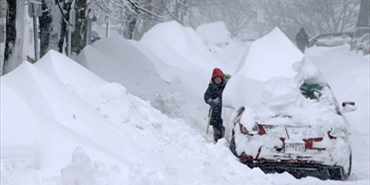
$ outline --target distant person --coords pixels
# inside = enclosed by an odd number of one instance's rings
[[[304,29],[305,28],[301,28],[299,32],[297,34],[295,39],[296,41],[297,46],[303,53],[305,52],[305,48],[307,47],[309,43],[308,38],[308,36]]]
[[[223,125],[223,121],[221,117],[222,105],[222,94],[227,82],[231,77],[230,75],[226,74],[223,73],[219,68],[215,68],[212,75],[211,80],[207,89],[204,95],[204,98],[205,102],[211,106],[210,111],[211,115],[210,120],[210,125],[213,125],[214,139],[216,143],[219,139],[223,137],[224,129]]]

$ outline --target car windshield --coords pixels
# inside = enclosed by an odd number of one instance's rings
[[[364,34],[369,33],[370,33],[370,28],[361,28],[363,29],[358,29],[355,33],[355,37],[362,37]]]
[[[323,90],[324,86],[319,84],[315,84],[303,83],[300,88],[302,95],[304,95],[306,98],[319,100],[322,94],[321,91]]]
[[[361,42],[365,42],[369,41],[370,38],[370,34],[366,34],[362,37]]]
[[[314,37],[310,40],[311,44],[319,43],[323,43],[328,45],[333,44],[337,44],[349,42],[351,41],[352,37],[353,34],[349,32],[340,32],[336,33],[323,33],[318,35]]]

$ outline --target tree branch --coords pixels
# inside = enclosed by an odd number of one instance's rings
[[[158,18],[162,19],[165,18],[152,12],[146,9],[141,7],[131,0],[127,0],[131,5],[140,10],[154,16]]]

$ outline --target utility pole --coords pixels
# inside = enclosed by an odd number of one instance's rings
[[[110,36],[110,17],[109,13],[111,12],[109,12],[110,10],[109,6],[106,14],[105,19],[107,23],[106,24],[106,38],[109,38]]]

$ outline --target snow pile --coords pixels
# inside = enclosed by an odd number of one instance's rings
[[[225,24],[223,21],[221,21],[217,22],[204,24],[198,26],[195,31],[197,35],[201,38],[204,43],[208,45],[208,44],[212,44],[221,46],[227,44],[231,38],[231,34],[227,29]]]
[[[251,121],[245,122],[244,126],[251,131],[257,118],[259,121],[269,123],[268,120],[277,115],[288,115],[294,118],[291,123],[285,121],[285,124],[316,125],[324,125],[330,127],[339,127],[344,125],[343,121],[340,121],[340,116],[336,114],[337,103],[330,90],[326,85],[326,81],[322,77],[319,71],[308,59],[301,62],[303,56],[278,28],[276,28],[264,37],[256,41],[251,47],[249,54],[244,63],[242,62],[233,78],[229,82],[224,92],[223,101],[225,105],[233,107],[238,110],[242,107],[252,107],[255,113],[248,115],[256,118]],[[304,83],[322,85],[322,90],[318,101],[306,99],[301,93],[300,87]],[[279,40],[284,47],[279,50],[279,54],[273,55],[273,60],[268,60],[265,54],[272,49],[272,44]],[[282,124],[278,122],[270,124]],[[323,120],[322,117],[327,118]]]
[[[100,150],[109,153],[108,155],[116,157],[121,153],[125,153],[124,148],[115,148],[123,142],[123,137],[113,130],[116,130],[111,123],[107,122],[104,117],[96,113],[96,111],[68,90],[61,82],[67,80],[60,76],[61,81],[56,81],[44,73],[45,68],[42,70],[28,63],[24,63],[8,75],[2,77],[2,93],[6,98],[2,102],[2,109],[5,113],[2,117],[2,129],[7,130],[7,132],[2,133],[2,147],[9,148],[2,152],[2,157],[23,156],[27,152],[27,157],[31,158],[41,167],[45,166],[51,174],[58,173],[60,164],[64,164],[68,161],[65,157],[69,155],[76,145],[90,146],[94,150]],[[78,73],[73,75],[75,79],[79,78],[87,80],[91,80],[95,79],[83,75],[91,73],[81,67]],[[60,63],[68,63],[69,59],[62,55],[63,59]],[[63,70],[63,68],[55,68],[66,73],[72,70]],[[23,116],[18,116],[20,111]],[[54,55],[61,55],[54,52]],[[70,64],[78,65],[75,62]],[[90,128],[87,133],[86,128]],[[64,66],[72,66],[67,64]],[[50,163],[55,165],[48,165]]]
[[[240,62],[244,54],[248,52],[249,45],[244,44],[240,39],[235,38],[231,38],[231,33],[228,31],[224,22],[220,21],[220,22],[207,23],[202,25],[199,25],[196,29],[196,33],[199,37],[204,43],[215,57],[217,59],[220,61],[220,64],[228,64],[220,66],[222,70],[223,70],[227,73],[232,74],[237,66]]]
[[[71,162],[65,167],[61,170],[61,174],[62,174],[61,178],[62,184],[68,185],[69,184],[79,184],[82,182],[87,185],[88,184],[94,185],[98,184],[95,178],[94,177],[94,171],[95,171],[94,167],[99,167],[99,163],[94,164],[94,166],[93,165],[90,158],[89,157],[81,147],[77,147],[73,153]],[[104,175],[104,171],[102,175],[103,177]],[[97,168],[96,171],[98,170]],[[98,183],[101,184],[103,183]]]
[[[95,72],[104,79],[120,83],[127,87],[134,87],[129,89],[129,92],[136,95],[144,98],[148,98],[155,92],[163,92],[170,91],[170,87],[168,85],[159,75],[155,67],[150,59],[128,41],[121,37],[116,37],[114,38],[105,39],[94,42],[93,46],[94,48],[89,47],[79,56],[79,60],[82,65],[87,64],[87,68]]]
[[[199,114],[199,110],[204,108],[205,104],[198,104],[202,99],[202,94],[207,83],[200,81],[206,77],[201,78],[197,75],[189,75],[190,72],[204,75],[203,71],[196,70],[200,68],[193,66],[193,70],[185,71],[181,68],[168,65],[149,50],[137,42],[130,42],[122,38],[112,38],[95,42],[93,47],[89,46],[85,47],[78,57],[78,62],[85,67],[109,82],[115,82],[120,84],[125,87],[128,93],[138,96],[143,99],[151,101],[151,105],[165,113],[171,117],[176,118],[181,118],[186,119],[195,124],[199,124],[205,121],[204,115]],[[176,55],[176,52],[170,53],[167,54],[170,56]]]
[[[186,60],[174,61],[170,61],[176,63],[181,61],[180,65],[188,65],[187,63],[192,64],[206,71],[212,71],[213,68],[220,65],[214,57],[207,47],[196,34],[192,28],[188,27],[183,27],[175,21],[171,21],[173,22],[168,22],[159,24],[155,26],[150,30],[146,33],[140,41],[151,50],[155,48],[146,45],[145,42],[157,42],[156,46],[160,45],[160,49],[161,48],[167,47],[163,45],[169,46],[173,50],[178,53],[180,57],[184,58]],[[167,62],[169,60],[164,60]]]
[[[322,72],[322,74],[329,84],[339,102],[351,101],[355,102],[358,108],[356,111],[347,115],[353,129],[355,129],[356,133],[367,134],[369,133],[369,125],[363,125],[364,122],[368,122],[370,120],[369,107],[369,82],[370,76],[369,55],[365,56],[360,53],[354,53],[349,51],[350,45],[343,45],[336,47],[328,47],[314,48],[307,50],[309,56],[313,62]]]
[[[246,109],[241,118],[240,122],[247,130],[252,131],[257,121],[260,125],[279,126],[297,126],[301,128],[309,127],[311,129],[303,129],[304,131],[295,134],[295,140],[302,140],[303,138],[318,137],[323,138],[321,144],[325,146],[330,154],[337,153],[333,158],[346,159],[347,152],[339,150],[347,147],[343,138],[338,138],[334,141],[330,140],[327,135],[327,131],[337,130],[348,127],[345,121],[338,113],[339,106],[335,98],[327,84],[318,70],[309,59],[302,60],[302,54],[297,49],[277,27],[274,30],[264,37],[256,41],[251,47],[245,62],[230,81],[228,82],[223,95],[223,103],[227,106],[223,112],[224,123],[227,131],[227,138],[231,137],[231,130],[234,129],[235,115],[242,107]],[[248,155],[256,156],[261,146],[272,148],[276,146],[283,146],[283,142],[275,137],[268,136],[258,136],[251,138],[245,137],[237,125],[235,135],[235,141],[237,144],[238,155],[244,150]],[[273,47],[268,47],[277,41],[285,46],[279,50],[279,55],[273,55],[273,60],[269,59],[265,54]],[[305,97],[302,88],[311,88],[312,85],[319,89],[311,94],[307,93]],[[280,134],[280,137],[285,138],[285,133],[280,131],[273,135]],[[333,165],[331,160],[328,160],[324,163]],[[313,133],[307,137],[307,132]],[[266,66],[270,67],[265,73]],[[233,110],[228,109],[227,107],[233,107]],[[257,59],[266,60],[261,62]]]
[[[209,82],[213,68],[218,66],[211,64],[217,62],[214,56],[200,40],[191,28],[185,28],[175,22],[170,22],[161,24],[156,26],[146,34],[140,42],[132,41],[127,41],[122,38],[113,38],[95,42],[92,47],[88,46],[84,49],[78,57],[78,62],[104,79],[111,82],[117,82],[128,88],[128,92],[150,101],[154,107],[159,109],[164,113],[175,118],[184,118],[197,124],[206,121],[204,115],[199,114],[199,110],[204,109],[207,105],[198,103],[203,101],[203,94]],[[241,49],[244,47],[236,47],[234,44],[235,48]],[[226,73],[228,68],[225,67]],[[204,68],[198,66],[203,66],[204,63]]]
[[[303,58],[303,54],[299,50],[288,38],[280,29],[276,27],[268,34],[262,38],[252,43],[251,47],[248,54],[244,60],[243,58],[237,69],[235,74],[245,75],[245,77],[262,81],[268,80],[274,77],[294,77],[297,73],[293,70],[292,65],[296,62],[300,62]],[[278,65],[283,63],[285,65]]]
[[[244,106],[245,104],[252,105],[260,102],[264,93],[274,93],[274,91],[266,91],[266,90],[262,83],[269,80],[274,80],[280,78],[294,78],[297,73],[292,66],[297,62],[299,62],[303,59],[303,55],[285,35],[277,27],[268,34],[262,38],[254,42],[245,58],[243,58],[231,80],[228,83],[224,92],[223,101],[225,105],[234,107],[236,108]],[[283,95],[287,94],[293,88],[293,91],[299,87],[297,85],[294,87],[286,87],[287,92],[282,92]],[[281,102],[287,101],[292,102],[285,97],[284,100],[278,100]],[[278,47],[272,44],[278,42],[281,46]],[[274,83],[278,86],[283,84],[278,83]],[[290,86],[289,83],[284,83]],[[269,102],[271,100],[265,100]]]
[[[337,181],[322,181],[316,178],[309,177],[298,180],[286,173],[280,174],[265,174],[259,169],[251,169],[239,162],[229,150],[227,140],[221,139],[216,145],[212,141],[212,134],[205,135],[208,108],[202,99],[213,68],[207,69],[190,60],[204,61],[200,51],[189,53],[183,56],[171,45],[159,47],[162,39],[167,39],[158,32],[158,39],[153,35],[151,39],[152,48],[142,42],[125,41],[119,38],[98,41],[91,47],[86,48],[79,61],[84,67],[52,50],[34,65],[25,62],[15,70],[1,78],[1,185],[36,184],[138,184],[280,184],[337,184]],[[369,184],[368,140],[369,112],[367,103],[369,95],[368,82],[368,61],[359,55],[330,50],[325,54],[318,48],[306,51],[312,54],[313,61],[323,73],[341,101],[352,97],[358,104],[358,112],[349,114],[349,120],[352,124],[354,132],[352,145],[353,157],[353,173],[349,180],[341,183],[346,184]],[[289,95],[294,95],[296,86],[285,84],[277,78],[275,82],[280,84],[261,85],[261,81],[248,79],[248,84],[235,79],[235,87],[250,89],[251,98],[261,96],[262,89],[274,90],[264,97],[278,97],[284,99]],[[176,38],[174,33],[186,33],[188,29],[171,22],[159,26],[168,26],[166,32]],[[161,112],[172,111],[173,115],[181,115],[191,117],[198,122],[181,119],[174,119]],[[133,92],[154,98],[161,101],[150,102],[137,96]],[[194,43],[192,38],[183,34],[183,43]],[[194,48],[205,48],[201,40],[191,51],[197,51]],[[224,60],[230,55],[230,61],[234,61],[225,46]],[[234,48],[246,48],[239,42],[235,42]],[[239,89],[229,89],[230,93],[237,95]],[[242,56],[245,52],[233,50],[238,56]],[[312,74],[310,68],[305,68],[307,74]],[[166,51],[169,58],[178,60],[166,60]],[[160,91],[167,87],[174,90]],[[266,100],[267,103],[281,103]],[[189,102],[189,97],[194,97],[193,101]],[[155,109],[153,104],[162,110]],[[246,79],[243,74],[240,79]],[[250,108],[250,114],[255,112]],[[275,55],[276,61],[280,59]],[[88,71],[85,67],[96,73]]]

